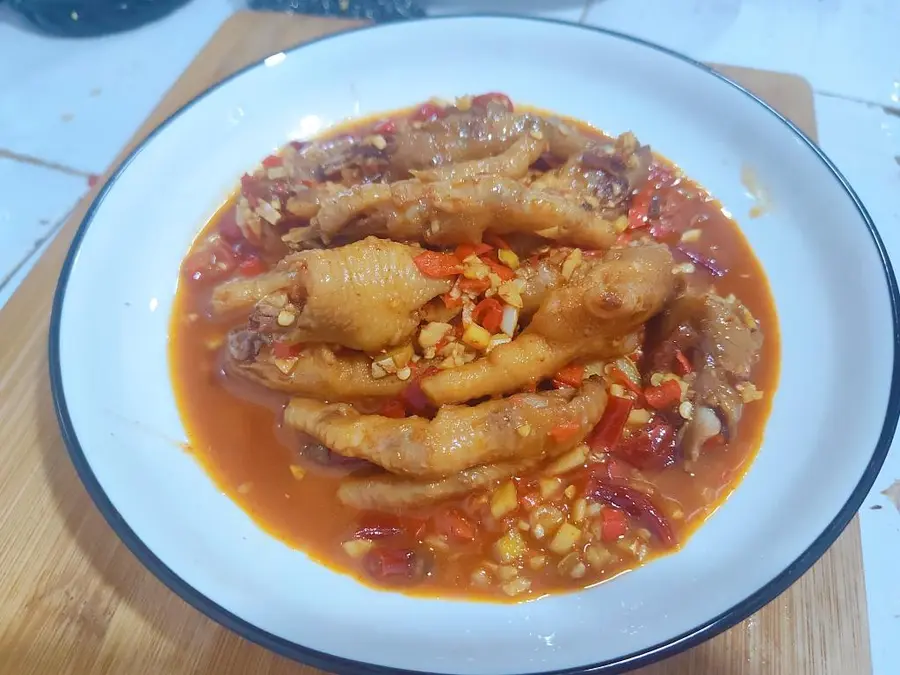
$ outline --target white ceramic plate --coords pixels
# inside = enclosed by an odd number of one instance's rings
[[[744,618],[780,593],[823,553],[851,518],[869,488],[888,449],[898,416],[897,289],[882,243],[856,195],[822,152],[786,120],[734,83],[677,54],[623,35],[556,22],[496,17],[461,17],[387,25],[325,38],[252,66],[193,101],[151,135],[106,185],[83,221],[62,273],[53,311],[50,363],[58,415],[71,456],[89,492],[121,538],[153,573],[194,606],[235,631],[282,654],[326,669],[353,672],[538,673],[590,668],[603,673],[643,664],[706,639]],[[781,379],[762,450],[743,483],[680,552],[589,590],[512,606],[419,599],[367,588],[317,564],[264,533],[216,487],[178,442],[185,439],[167,371],[167,329],[180,263],[198,229],[229,193],[240,175],[285,141],[308,137],[341,120],[442,97],[501,89],[515,100],[570,115],[615,133],[630,129],[697,179],[735,213],[768,275],[780,318],[782,341]],[[774,206],[762,219],[744,218],[751,203],[739,179],[742,165],[754,167]]]

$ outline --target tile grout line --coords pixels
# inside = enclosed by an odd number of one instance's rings
[[[578,20],[578,24],[584,24],[590,9],[593,4],[594,0],[585,0],[585,2],[581,12],[581,14]]]
[[[7,159],[40,167],[78,177],[89,178],[93,175],[92,173],[54,162],[45,160],[32,156],[14,152],[0,148],[0,159]]]
[[[881,108],[887,114],[900,117],[900,106],[895,106],[857,97],[851,96],[814,88],[814,93],[828,98],[832,98],[865,105],[869,107],[874,107]]]
[[[49,240],[56,236],[75,209],[74,204],[52,227],[45,235],[37,239],[32,247],[6,275],[0,281],[0,292],[2,292],[15,276],[40,249]],[[80,196],[75,205],[81,200]]]

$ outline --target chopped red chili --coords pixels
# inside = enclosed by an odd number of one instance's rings
[[[627,521],[626,514],[619,509],[606,507],[601,511],[601,539],[605,542],[609,543],[617,540],[624,536],[627,531]]]
[[[272,342],[272,352],[274,357],[280,359],[286,359],[298,356],[303,346],[299,344],[291,344],[283,342]]]
[[[514,107],[510,98],[505,94],[497,92],[490,92],[472,97],[472,105],[476,107],[487,107],[488,104],[493,102],[501,104],[507,111],[512,112],[514,111]]]
[[[392,120],[384,120],[374,125],[373,131],[378,134],[394,134],[397,128],[396,126],[396,122]]]
[[[439,511],[434,517],[434,526],[437,533],[451,539],[463,541],[472,541],[477,537],[478,531],[477,526],[471,520],[454,508],[449,508]]]
[[[595,451],[608,451],[619,441],[634,403],[629,399],[621,397],[610,396],[600,421],[590,434],[587,440],[588,445]]]
[[[570,364],[559,371],[553,378],[555,383],[559,386],[580,387],[584,379],[585,369],[584,365],[578,364]]]
[[[485,243],[479,244],[461,244],[456,247],[454,254],[460,261],[464,261],[469,257],[473,255],[479,256],[492,250],[492,246]]]
[[[412,115],[412,119],[418,121],[431,121],[442,118],[446,115],[446,110],[432,103],[429,102],[421,104]]]
[[[266,264],[261,259],[256,256],[251,255],[239,263],[238,268],[241,273],[245,276],[256,276],[266,271]]]
[[[645,388],[643,393],[648,404],[654,408],[658,409],[662,409],[678,403],[681,399],[682,390],[678,381],[670,379],[662,382],[656,386],[650,386]]]
[[[406,417],[406,412],[405,407],[402,401],[395,399],[391,399],[383,403],[377,412],[383,416],[393,418],[402,418]]]
[[[494,298],[485,298],[476,305],[472,313],[472,320],[482,326],[489,332],[493,334],[498,332],[502,321],[503,307],[501,303]]]
[[[460,278],[458,285],[460,291],[480,295],[490,288],[491,284],[488,279],[474,279]]]
[[[550,437],[556,442],[562,443],[570,439],[580,431],[581,425],[577,422],[564,422],[553,427],[549,433]]]
[[[422,274],[428,277],[435,278],[440,278],[458,275],[462,270],[461,264],[456,255],[431,251],[425,251],[414,257],[414,262]]]
[[[614,485],[598,481],[595,477],[589,482],[587,490],[587,497],[621,509],[628,515],[638,520],[650,530],[660,541],[665,547],[673,547],[676,543],[675,536],[671,525],[668,520],[655,505],[649,497],[638,491],[622,485]]]
[[[620,457],[639,469],[662,469],[674,463],[676,450],[676,432],[672,426],[660,420],[654,420],[618,444],[611,452]]]

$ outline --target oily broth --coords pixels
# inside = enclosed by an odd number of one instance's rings
[[[342,475],[341,469],[323,469],[302,459],[299,438],[280,424],[287,398],[241,381],[225,380],[220,364],[221,341],[229,329],[243,322],[240,317],[213,321],[204,313],[211,289],[183,281],[179,283],[170,324],[170,367],[176,398],[192,453],[223,492],[241,506],[263,530],[292,547],[303,550],[319,562],[369,583],[358,561],[348,557],[341,545],[353,536],[360,513],[341,504],[334,496]],[[760,445],[778,376],[779,344],[777,317],[764,272],[736,223],[724,214],[720,205],[693,182],[683,178],[679,186],[694,200],[685,217],[706,219],[703,229],[703,248],[722,253],[730,272],[717,280],[699,265],[694,274],[711,278],[719,295],[736,294],[760,322],[765,342],[751,381],[766,394],[764,399],[745,406],[738,437],[720,452],[706,452],[689,474],[677,465],[660,471],[641,472],[665,495],[675,498],[684,512],[684,519],[673,523],[678,539],[683,542],[738,484]],[[402,590],[423,595],[460,596],[504,601],[509,599],[494,588],[475,588],[468,582],[479,561],[490,559],[495,532],[453,549],[461,554],[454,562],[442,558],[422,583]],[[549,565],[542,571],[530,571],[533,594],[582,588],[600,580],[595,575],[573,580],[556,573],[556,565]],[[234,206],[230,199],[205,227],[197,241],[215,229]],[[330,131],[329,136],[352,132],[373,122],[358,120]],[[642,563],[631,561],[605,569],[603,580]],[[415,524],[427,521],[443,505],[414,513]],[[536,476],[532,472],[516,480],[524,491]],[[462,512],[471,507],[471,498],[451,500]],[[565,121],[596,136],[600,134],[575,120]],[[290,467],[302,467],[306,475],[298,481]],[[663,552],[651,548],[649,558]]]

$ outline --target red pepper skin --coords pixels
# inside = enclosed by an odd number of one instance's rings
[[[614,455],[623,459],[639,469],[645,470],[649,469],[660,470],[675,463],[676,450],[676,432],[672,426],[658,420],[651,422],[637,433],[620,443],[610,452]]]
[[[629,399],[620,397],[610,396],[608,400],[606,408],[600,421],[589,435],[587,441],[592,450],[599,451],[607,451],[614,447],[621,437],[624,427],[634,403]]]
[[[587,497],[596,501],[600,501],[620,509],[633,518],[637,519],[644,525],[668,548],[676,546],[677,542],[671,524],[649,497],[638,491],[622,485],[615,485],[599,481],[595,475],[589,482],[587,488]]]
[[[363,559],[363,567],[367,574],[379,583],[399,586],[412,584],[422,580],[426,575],[425,562],[420,554],[410,548],[380,546],[369,551]]]

